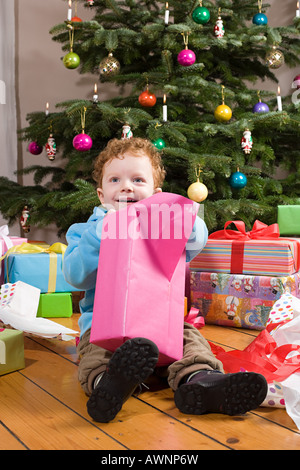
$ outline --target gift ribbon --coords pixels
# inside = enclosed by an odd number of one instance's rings
[[[200,316],[199,315],[199,310],[193,307],[192,307],[189,312],[187,316],[184,320],[185,322],[190,324],[194,326],[194,327],[198,329],[202,328],[205,324],[204,317]]]
[[[13,245],[13,244],[8,235],[9,235],[9,230],[8,225],[4,225],[0,227],[0,239],[2,238],[6,246],[6,250],[12,247]],[[1,257],[4,250],[5,252],[5,247],[2,246],[2,244],[0,244],[0,255]],[[1,275],[2,268],[1,264],[0,267],[0,273]],[[3,252],[2,250],[3,247]]]
[[[225,239],[245,241],[255,239],[278,239],[280,236],[278,224],[276,223],[269,226],[263,223],[258,220],[256,220],[251,231],[246,232],[245,225],[243,221],[228,221],[226,222],[223,230],[217,231],[212,233],[208,238],[211,239]],[[227,227],[232,223],[236,226],[237,230],[227,230]]]
[[[243,273],[244,253],[244,246],[246,241],[253,240],[278,240],[280,236],[279,227],[277,223],[273,224],[269,226],[258,220],[256,220],[251,231],[247,232],[243,221],[229,221],[225,223],[223,230],[217,231],[210,234],[208,238],[211,239],[232,240],[230,273],[235,274],[239,274]],[[295,270],[299,272],[300,266],[300,258],[297,253],[295,256]],[[234,224],[237,230],[231,230],[226,228],[231,224]]]
[[[37,245],[29,243],[22,243],[21,245],[17,245],[10,248],[1,259],[8,258],[9,254],[14,253],[22,254],[26,254],[49,253],[49,271],[48,288],[48,292],[55,292],[56,286],[57,264],[57,254],[62,254],[63,257],[67,246],[62,243],[57,242],[51,245],[43,244]],[[8,265],[7,268],[7,282],[9,282],[8,273]]]
[[[236,350],[226,352],[224,349],[209,342],[212,350],[215,355],[222,363],[226,372],[234,373],[239,372],[243,369],[250,372],[254,372],[262,374],[266,379],[269,384],[274,381],[281,382],[293,374],[300,371],[300,346],[293,344],[288,344],[277,347],[277,344],[267,330],[263,330],[252,343],[242,351]],[[289,358],[287,357],[290,353],[295,351],[299,353]]]

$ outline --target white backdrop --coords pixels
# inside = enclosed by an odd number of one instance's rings
[[[16,131],[17,127],[16,120],[15,76],[15,55],[14,51],[15,45],[15,30],[14,7],[14,0],[0,0],[0,140],[1,144],[0,151],[1,159],[0,172],[1,176],[6,176],[12,179],[16,180],[14,173],[17,168],[17,144]],[[0,217],[0,226],[4,222]]]

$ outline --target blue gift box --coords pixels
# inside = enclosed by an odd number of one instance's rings
[[[65,280],[62,269],[63,255],[60,253],[17,253],[12,252],[7,256],[5,264],[5,282],[14,283],[18,281],[22,281],[40,289],[41,293],[56,292],[69,292],[81,290],[72,286]]]

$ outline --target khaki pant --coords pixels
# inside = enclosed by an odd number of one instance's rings
[[[215,358],[208,343],[198,330],[189,324],[184,323],[184,340],[183,355],[182,359],[173,363],[167,367],[156,367],[157,375],[167,377],[169,385],[175,392],[182,378],[187,375],[198,370],[208,369],[209,370],[219,370],[223,372],[223,367],[221,362]],[[78,345],[77,350],[80,357],[79,370],[79,380],[83,389],[87,395],[91,394],[94,380],[99,373],[104,372],[109,361],[113,353],[95,345],[90,343],[90,329],[83,335]]]

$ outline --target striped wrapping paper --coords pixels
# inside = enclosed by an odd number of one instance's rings
[[[279,238],[275,240],[251,240],[241,241],[217,239],[208,239],[206,246],[190,263],[190,268],[195,271],[201,271],[223,273],[245,274],[271,276],[285,276],[293,274],[299,271],[300,267],[300,240]]]

